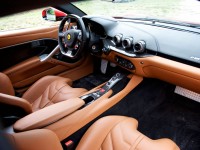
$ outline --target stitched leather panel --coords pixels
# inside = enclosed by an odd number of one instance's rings
[[[15,94],[14,91],[13,86],[10,80],[6,74],[0,72],[0,86],[1,84],[0,89],[0,93],[2,93],[10,95],[14,95]]]
[[[179,150],[178,146],[172,141],[168,139],[152,140],[141,133],[137,130],[137,122],[135,119],[127,117],[117,116],[108,116],[99,120],[89,128],[89,129],[85,134],[81,140],[77,148],[77,150],[81,150],[85,149],[90,150],[140,150]]]
[[[29,101],[31,104],[43,94],[50,84],[54,82],[55,81],[61,81],[66,83],[71,86],[72,82],[69,78],[65,78],[57,76],[46,76],[40,79],[36,82],[26,91],[22,97],[23,98]]]
[[[136,147],[137,144],[135,143],[138,143],[138,139],[143,135],[137,131],[136,128],[134,130],[132,123],[130,125],[127,121],[127,120],[128,119],[124,120],[119,123],[112,128],[102,144],[101,147],[102,150],[109,150],[107,149],[119,150],[123,149],[128,150]]]
[[[63,80],[57,80],[53,82],[46,88],[46,89],[43,94],[32,103],[32,107],[33,111],[36,111],[45,107],[48,106],[53,105],[51,104],[57,103],[62,101],[67,100],[71,98],[74,98],[79,96],[86,92],[87,92],[87,90],[80,88],[72,88]]]
[[[15,148],[15,150],[63,150],[63,149],[57,136],[56,135],[56,134],[49,130],[45,129],[36,129],[38,130],[34,130],[18,133],[8,134],[8,136],[10,140]]]

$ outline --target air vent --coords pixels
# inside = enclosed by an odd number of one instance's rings
[[[122,39],[123,35],[122,34],[118,34],[113,37],[113,42],[114,42],[116,46],[118,46],[122,43]]]
[[[139,53],[143,53],[144,52],[146,47],[146,43],[144,41],[141,41],[137,42],[134,46],[134,52]]]
[[[133,38],[129,37],[125,38],[122,42],[122,44],[123,48],[127,50],[132,48],[133,42]]]

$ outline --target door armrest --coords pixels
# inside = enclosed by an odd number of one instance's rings
[[[1,93],[0,94],[0,103],[5,104],[6,104],[19,107],[21,108],[28,114],[32,113],[32,109],[30,103],[26,100],[25,99],[14,96],[9,95]]]

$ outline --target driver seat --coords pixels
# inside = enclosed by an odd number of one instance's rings
[[[29,114],[36,111],[41,109],[59,102],[73,98],[78,97],[87,92],[87,90],[83,88],[73,88],[71,87],[72,83],[72,80],[68,78],[65,78],[57,76],[46,76],[42,78],[37,81],[23,94],[21,98],[15,96],[15,94],[13,86],[9,78],[6,74],[2,73],[0,73],[0,85],[1,83],[0,90],[0,103],[2,104],[11,105],[22,108],[27,114]]]

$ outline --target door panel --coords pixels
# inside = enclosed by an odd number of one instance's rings
[[[64,73],[71,72],[71,70],[75,71],[78,66],[78,69],[80,65],[85,64],[84,62],[88,62],[87,59],[83,58],[79,60],[72,62],[67,62],[65,58],[61,57],[61,59],[56,57],[52,58],[45,62],[41,62],[39,57],[43,54],[49,54],[57,44],[57,27],[52,27],[48,28],[34,29],[18,30],[13,32],[9,32],[1,33],[0,36],[0,71],[1,71],[8,75],[12,82],[14,87],[18,91],[22,91],[28,87],[36,81],[42,77],[48,75],[58,75]]]
[[[7,74],[13,84],[14,88],[22,88],[26,86],[28,86],[36,81],[40,78],[46,75],[55,75],[67,70],[70,69],[70,66],[59,65],[48,62],[40,62],[40,58],[35,56],[10,68],[4,71],[5,74]]]
[[[57,39],[58,33],[58,28],[57,26],[53,26],[53,27],[40,28],[16,30],[13,31],[1,32],[0,37],[0,48],[7,47],[7,46],[11,46],[22,43],[35,40],[42,39],[46,38]]]
[[[57,40],[53,39],[43,39],[39,40],[36,40],[17,45],[11,46],[4,48],[0,49],[0,64],[2,64],[0,67],[0,71],[2,71],[12,66],[21,62],[34,56],[38,56],[47,53],[47,54],[49,53],[56,47],[58,43]]]

